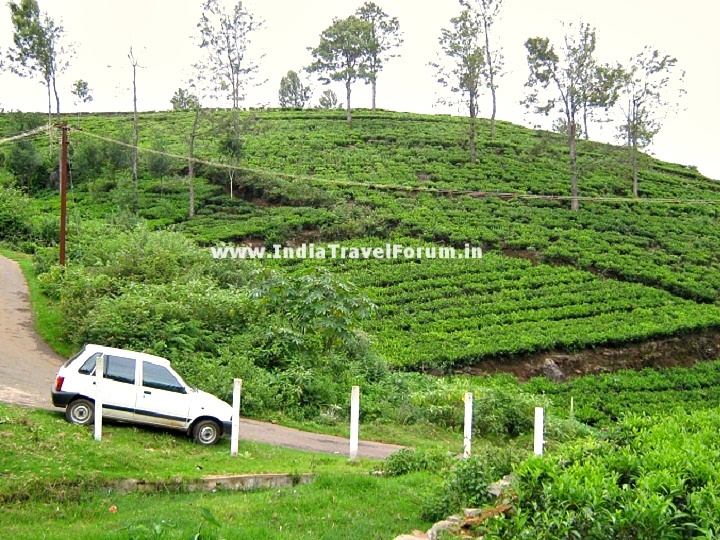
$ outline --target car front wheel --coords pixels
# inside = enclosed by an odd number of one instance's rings
[[[200,420],[193,428],[193,436],[196,443],[204,445],[213,445],[218,441],[221,435],[221,430],[220,426],[215,420]]]
[[[82,425],[90,425],[94,420],[94,405],[91,401],[84,399],[78,399],[71,402],[66,408],[65,415],[67,420],[72,423]]]

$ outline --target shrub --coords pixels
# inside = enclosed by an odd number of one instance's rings
[[[449,466],[451,458],[447,453],[428,451],[422,451],[405,448],[389,456],[383,464],[383,474],[387,476],[399,476],[418,471],[426,471],[437,472]]]
[[[485,389],[475,395],[473,416],[475,433],[483,435],[506,436],[514,437],[529,432],[533,429],[534,415],[534,408],[539,406],[548,408],[549,402],[547,398],[527,393],[517,387],[509,388],[498,387]]]
[[[11,241],[19,241],[28,239],[32,226],[32,220],[34,216],[34,211],[30,204],[30,200],[20,190],[10,187],[0,187],[0,239]]]
[[[441,487],[424,502],[421,513],[424,519],[433,520],[442,519],[464,507],[478,507],[493,500],[494,496],[488,492],[487,488],[489,484],[494,482],[511,472],[513,465],[522,457],[509,449],[502,449],[494,447],[479,452],[467,459],[458,460],[449,472]]]

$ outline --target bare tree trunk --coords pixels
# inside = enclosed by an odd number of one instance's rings
[[[346,79],[346,97],[347,101],[346,110],[347,125],[351,125],[351,106],[350,102],[351,98],[351,83],[350,79]]]
[[[194,147],[201,111],[199,107],[195,111],[195,115],[189,141],[188,177],[189,181],[189,216],[190,218],[194,217],[195,211],[195,201],[194,178]]]
[[[189,188],[189,216],[190,218],[194,217],[195,209],[194,175],[194,141],[195,137],[194,132],[191,136],[189,146],[188,172]]]
[[[483,13],[483,20],[485,39],[486,60],[488,65],[489,79],[489,83],[492,99],[492,109],[491,120],[490,135],[491,139],[495,139],[495,123],[497,107],[496,89],[494,81],[494,69],[490,47],[489,38],[489,22],[487,16]]]
[[[53,144],[53,140],[52,129],[49,128],[52,124],[51,96],[50,81],[46,79],[47,94],[48,100],[48,123],[49,145],[49,150],[52,154]]]
[[[133,186],[133,191],[132,210],[134,215],[137,215],[138,211],[138,147],[139,139],[138,126],[137,103],[136,73],[137,63],[132,54],[132,48],[131,51],[131,58],[133,70],[133,143],[132,164]]]
[[[583,133],[585,140],[589,140],[588,126],[587,121],[587,108],[584,104],[583,107],[583,128],[584,132]]]
[[[579,211],[578,188],[578,175],[577,164],[576,141],[575,119],[568,116],[568,143],[570,155],[569,160],[569,164],[571,172],[571,211]]]
[[[372,82],[372,113],[376,112],[376,73],[373,77]]]
[[[469,135],[470,157],[471,164],[475,164],[477,161],[476,131],[476,121],[477,111],[475,105],[475,97],[471,95],[470,102],[470,126]]]
[[[56,103],[56,116],[59,123],[60,120],[60,101],[57,89],[56,84],[55,76],[53,74],[52,79],[52,85],[55,99]]]
[[[631,148],[632,156],[631,160],[633,175],[633,188],[632,186],[633,197],[637,198],[639,193],[638,184],[638,154],[636,144]]]

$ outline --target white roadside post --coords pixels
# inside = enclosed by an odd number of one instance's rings
[[[102,425],[103,391],[102,387],[105,356],[101,355],[97,358],[96,363],[95,374],[96,378],[95,382],[96,386],[95,396],[94,417],[94,439],[100,442],[102,435]]]
[[[242,383],[242,379],[235,378],[234,381],[232,407],[233,411],[232,416],[231,443],[231,456],[237,456],[238,452],[239,426],[239,415]]]
[[[357,458],[359,441],[359,421],[360,399],[360,390],[359,386],[353,386],[351,393],[350,429],[350,444],[349,459],[354,460]]]
[[[536,407],[535,410],[534,435],[534,454],[539,456],[543,456],[544,434],[544,409],[541,407]]]
[[[471,453],[472,424],[473,418],[473,392],[466,392],[464,396],[464,402],[465,406],[464,415],[464,445],[463,458],[466,459],[470,457]]]

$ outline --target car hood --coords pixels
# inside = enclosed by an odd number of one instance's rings
[[[232,414],[232,408],[229,404],[212,394],[198,389],[197,391],[196,400],[197,403],[204,407],[211,407],[217,409],[221,411],[226,410],[228,414]]]

